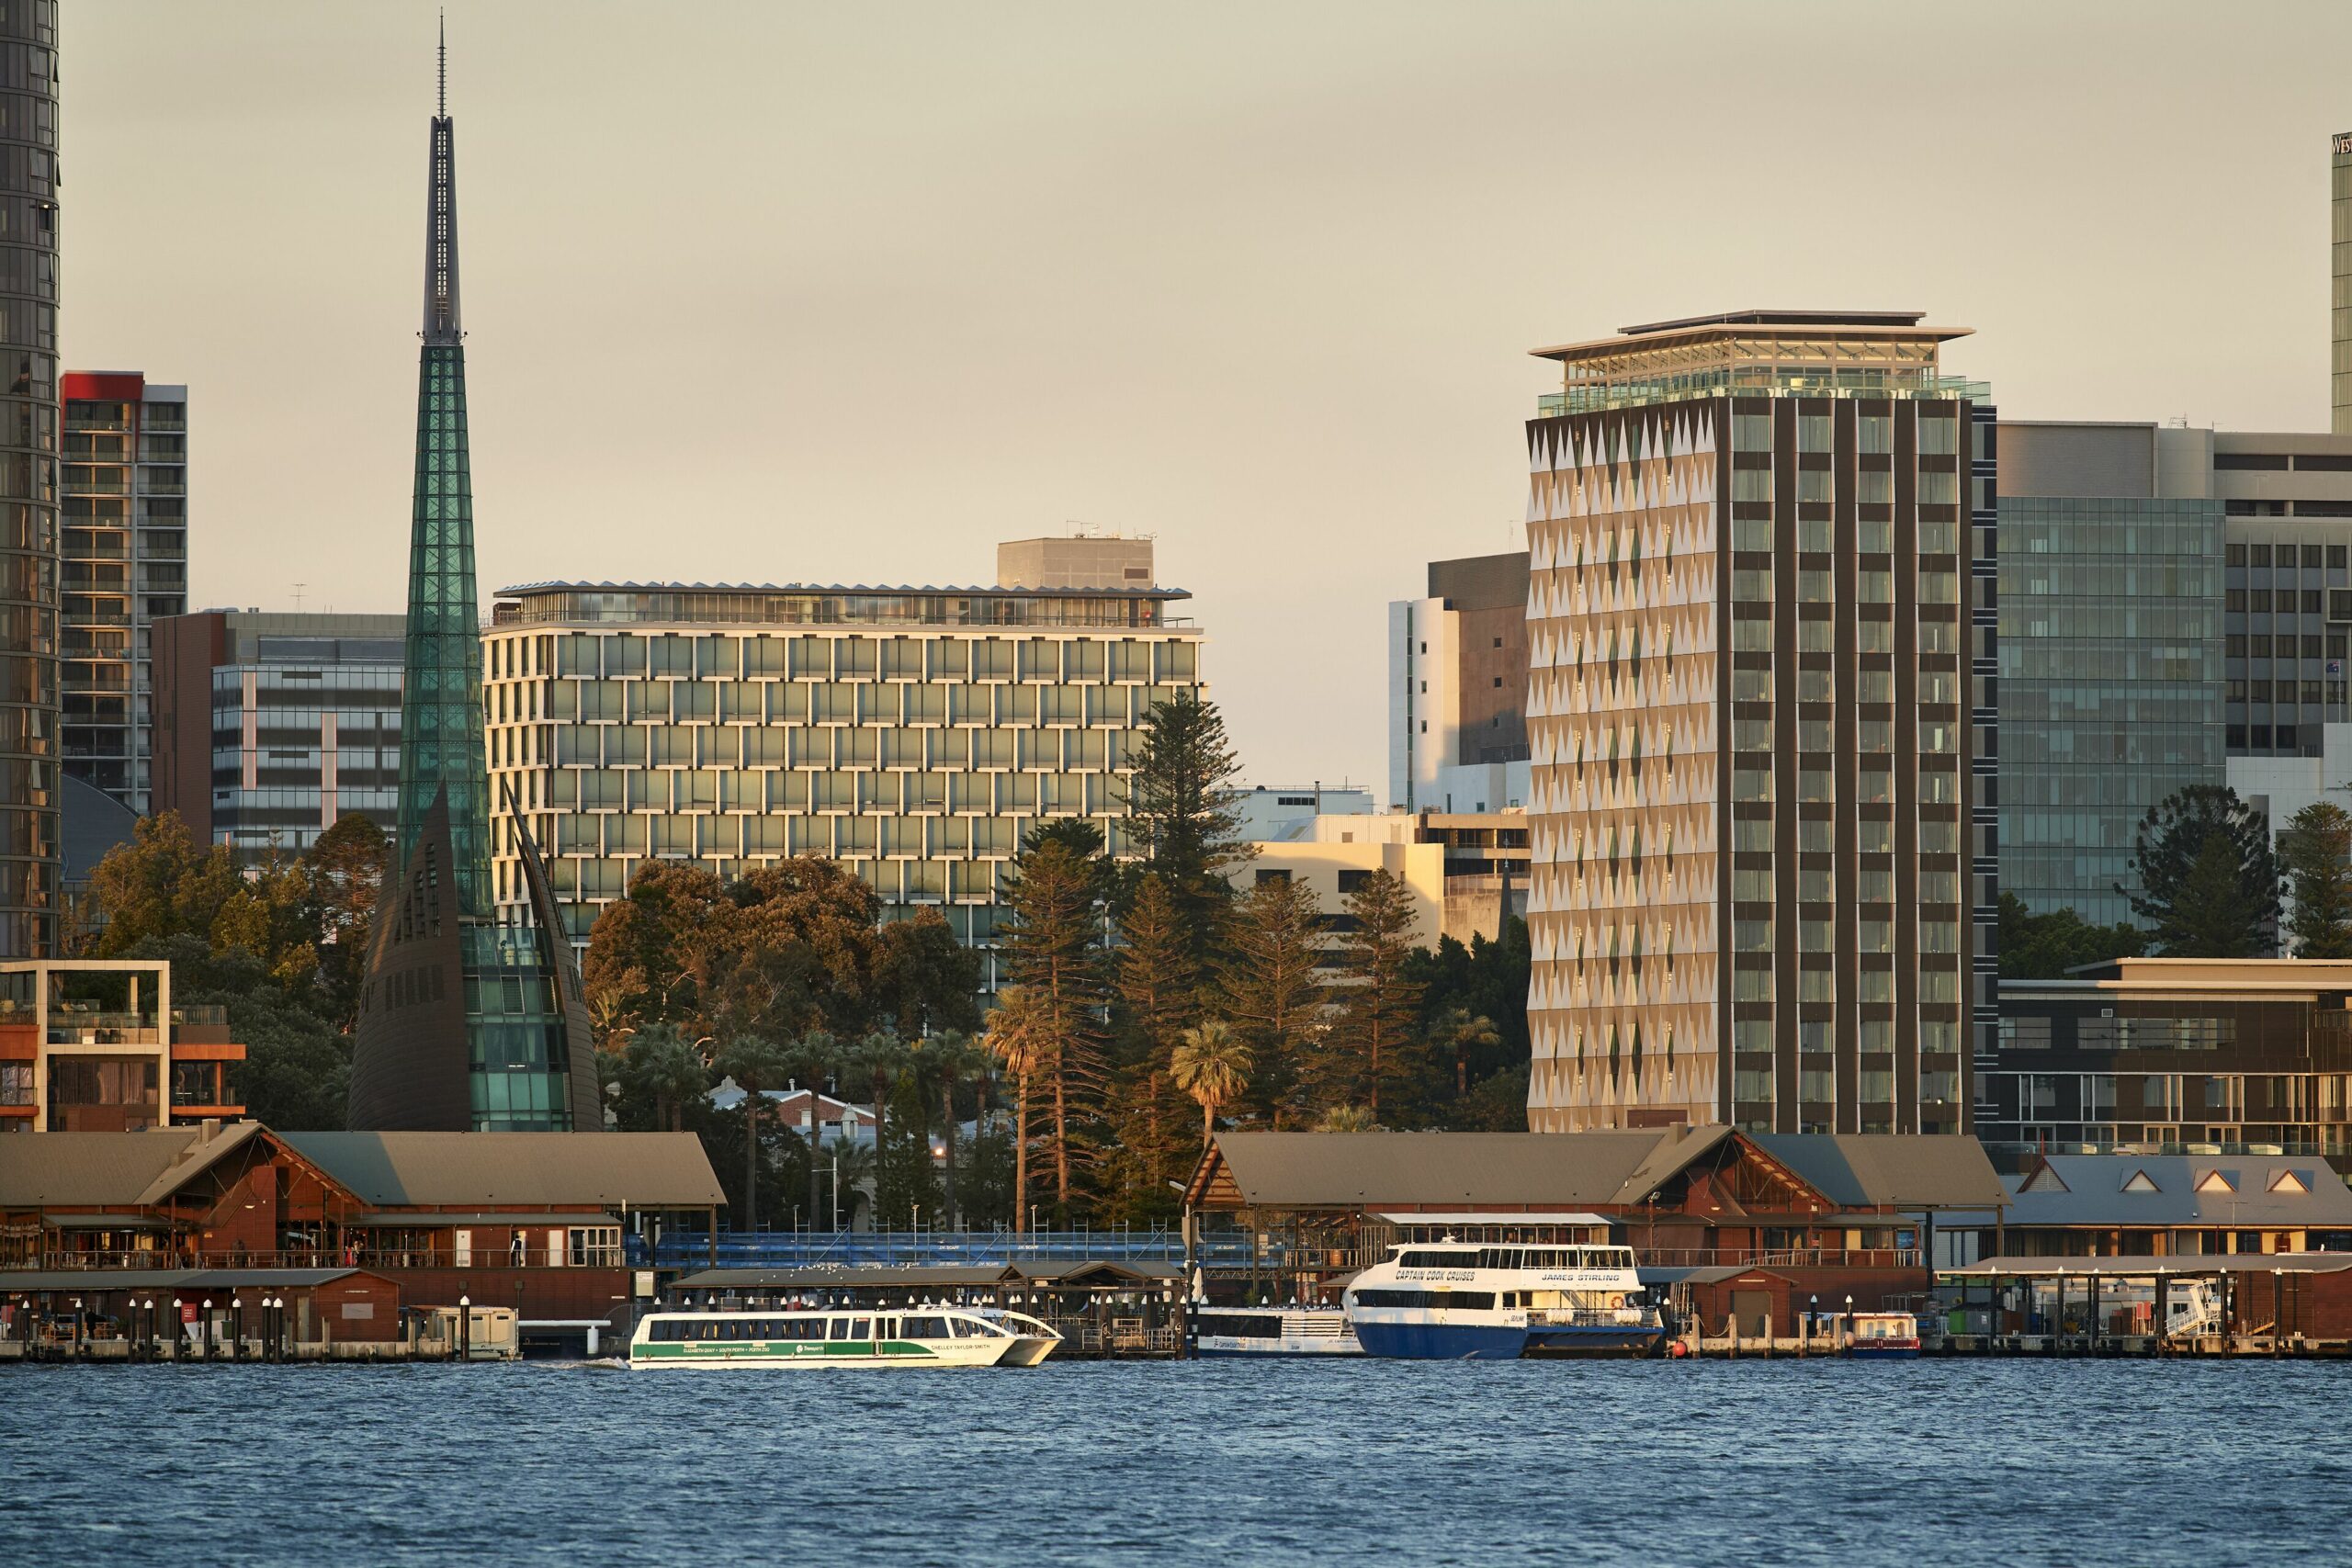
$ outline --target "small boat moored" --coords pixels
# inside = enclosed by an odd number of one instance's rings
[[[1843,1354],[1851,1359],[1917,1359],[1921,1353],[1921,1342],[1917,1316],[1907,1312],[1855,1313],[1847,1315],[1848,1337]]]
[[[1360,1356],[1365,1353],[1351,1325],[1345,1307],[1214,1306],[1196,1303],[1190,1308],[1195,1352],[1199,1357],[1270,1356]]]

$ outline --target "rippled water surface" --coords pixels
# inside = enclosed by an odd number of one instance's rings
[[[381,1368],[0,1368],[0,1563],[669,1563],[1460,1562],[2211,1565],[2345,1561],[2343,1424],[2352,1365],[1930,1361],[1894,1364],[1745,1363],[1327,1363],[1051,1364],[1031,1371],[631,1373],[554,1363]]]

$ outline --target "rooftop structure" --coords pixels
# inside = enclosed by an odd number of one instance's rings
[[[1000,543],[997,555],[997,582],[1011,587],[1061,589],[1118,589],[1148,587],[1155,581],[1154,542],[1151,538],[1082,533],[1074,536],[1046,537]]]
[[[765,584],[539,582],[499,589],[492,615],[492,626],[662,624],[684,625],[1021,626],[1151,626],[1165,624],[1167,604],[1191,597],[1186,590],[1168,588],[1106,589]]]
[[[1622,328],[1617,337],[1532,350],[1563,366],[1564,390],[1540,399],[1539,413],[1546,416],[1727,395],[1903,398],[1966,398],[1981,401],[1990,394],[1983,385],[1943,377],[1939,367],[1939,345],[1973,329],[1921,326],[1921,312],[1826,311],[1748,310]]]

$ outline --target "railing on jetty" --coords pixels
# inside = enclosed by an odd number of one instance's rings
[[[1009,1231],[834,1232],[719,1232],[716,1242],[718,1267],[790,1269],[829,1266],[997,1266],[1024,1262],[1102,1261],[1182,1265],[1186,1256],[1181,1233],[1169,1227],[1013,1233]],[[631,1267],[692,1269],[710,1266],[714,1257],[708,1233],[671,1230],[661,1236],[658,1248],[639,1237],[626,1238],[627,1257]],[[1213,1263],[1247,1262],[1247,1243],[1228,1243],[1209,1247],[1205,1260]]]

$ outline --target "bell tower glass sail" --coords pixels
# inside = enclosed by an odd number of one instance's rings
[[[431,121],[426,264],[410,547],[400,783],[396,830],[370,947],[354,1046],[347,1122],[356,1130],[590,1132],[603,1127],[602,1100],[579,974],[525,819],[507,822],[525,919],[495,922],[463,340],[460,316],[453,119],[446,113],[446,47],[442,99]]]

